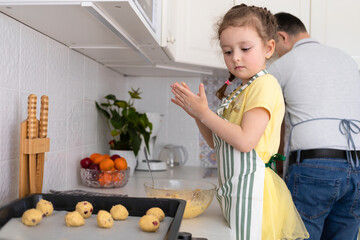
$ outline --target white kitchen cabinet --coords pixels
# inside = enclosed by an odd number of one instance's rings
[[[310,0],[252,0],[243,1],[237,0],[213,0],[210,2],[206,0],[163,0],[164,7],[163,14],[163,25],[162,44],[165,50],[172,59],[176,62],[200,65],[224,69],[226,69],[217,38],[216,29],[214,24],[235,4],[244,3],[250,5],[265,6],[274,13],[282,11],[289,12],[297,16],[303,21],[308,29],[310,21]]]
[[[227,69],[226,68],[217,39],[215,25],[218,19],[224,15],[233,5],[233,0],[163,0],[164,7],[163,16],[163,35],[162,44],[165,50],[168,54],[175,62],[199,65],[223,69]]]
[[[311,36],[323,43],[327,45],[339,48],[346,52],[356,60],[359,67],[360,67],[360,33],[359,28],[360,20],[360,16],[359,12],[360,8],[360,0],[345,0],[341,1],[333,0],[313,0],[311,3]]]
[[[360,31],[355,30],[360,22],[360,15],[358,14],[360,7],[360,1],[356,0],[345,0],[341,1],[333,0],[253,0],[247,0],[243,1],[239,0],[235,0],[235,4],[245,3],[246,4],[266,7],[273,13],[281,12],[282,11],[290,13],[298,17],[302,20],[311,36],[312,37],[327,45],[339,48],[346,52],[353,57],[360,68]]]
[[[6,2],[0,0],[0,11],[73,49],[79,51],[105,65],[114,63],[129,64],[150,64],[154,62],[168,62],[169,59],[159,46],[161,28],[159,25],[157,30],[147,22],[133,1],[106,1],[89,2],[68,0],[60,2],[49,1],[42,1]]]
[[[237,5],[243,3],[250,5],[265,7],[269,10],[274,14],[280,12],[287,12],[292,14],[296,16],[302,20],[306,28],[309,30],[310,24],[310,0],[270,0],[234,0],[235,4]]]
[[[162,29],[162,0],[96,0],[92,1],[64,0],[60,1],[56,0],[0,0],[0,12],[9,16],[46,35],[114,70],[124,75],[137,76],[176,76],[180,77],[197,76],[202,74],[213,75],[213,68],[195,65],[190,62],[180,62],[172,61],[161,45]]]

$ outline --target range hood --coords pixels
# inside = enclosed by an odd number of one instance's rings
[[[29,0],[20,2],[14,1],[0,1],[0,11],[32,28],[65,45],[124,75],[135,76],[197,76],[203,74],[210,75],[214,73],[213,69],[195,65],[175,63],[161,46],[161,13],[153,12],[153,19],[149,20],[149,11],[141,8],[140,0],[106,1],[99,0],[95,2],[76,1],[72,0],[58,1],[33,1]],[[156,4],[157,11],[161,11],[161,0],[152,0],[151,3]]]

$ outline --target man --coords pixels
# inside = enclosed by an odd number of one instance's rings
[[[293,199],[310,235],[310,239],[356,239],[360,224],[360,168],[359,164],[360,152],[360,79],[358,66],[352,58],[338,49],[326,46],[311,38],[307,32],[303,23],[293,15],[285,13],[275,14],[279,25],[276,52],[280,58],[273,62],[269,67],[269,72],[277,78],[282,88],[286,104],[285,131],[285,145],[288,167],[285,179],[289,189],[292,193]]]

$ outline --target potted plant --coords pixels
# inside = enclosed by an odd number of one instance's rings
[[[152,123],[148,119],[146,113],[139,113],[134,106],[135,99],[141,99],[139,88],[135,90],[131,87],[131,91],[128,91],[130,98],[128,101],[118,100],[115,95],[111,94],[105,96],[106,102],[100,103],[96,102],[96,108],[106,117],[109,130],[113,139],[109,142],[111,150],[131,150],[137,156],[143,138],[147,149],[149,149],[149,141],[152,128]]]

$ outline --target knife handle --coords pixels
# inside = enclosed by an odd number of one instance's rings
[[[35,94],[30,94],[28,97],[28,120],[27,118],[28,124],[27,135],[29,139],[36,138],[37,136],[37,127],[36,110],[36,106],[37,98]]]
[[[39,137],[42,138],[46,138],[47,134],[48,122],[48,115],[49,103],[48,96],[44,95],[41,98],[41,102],[40,119],[40,126]]]

